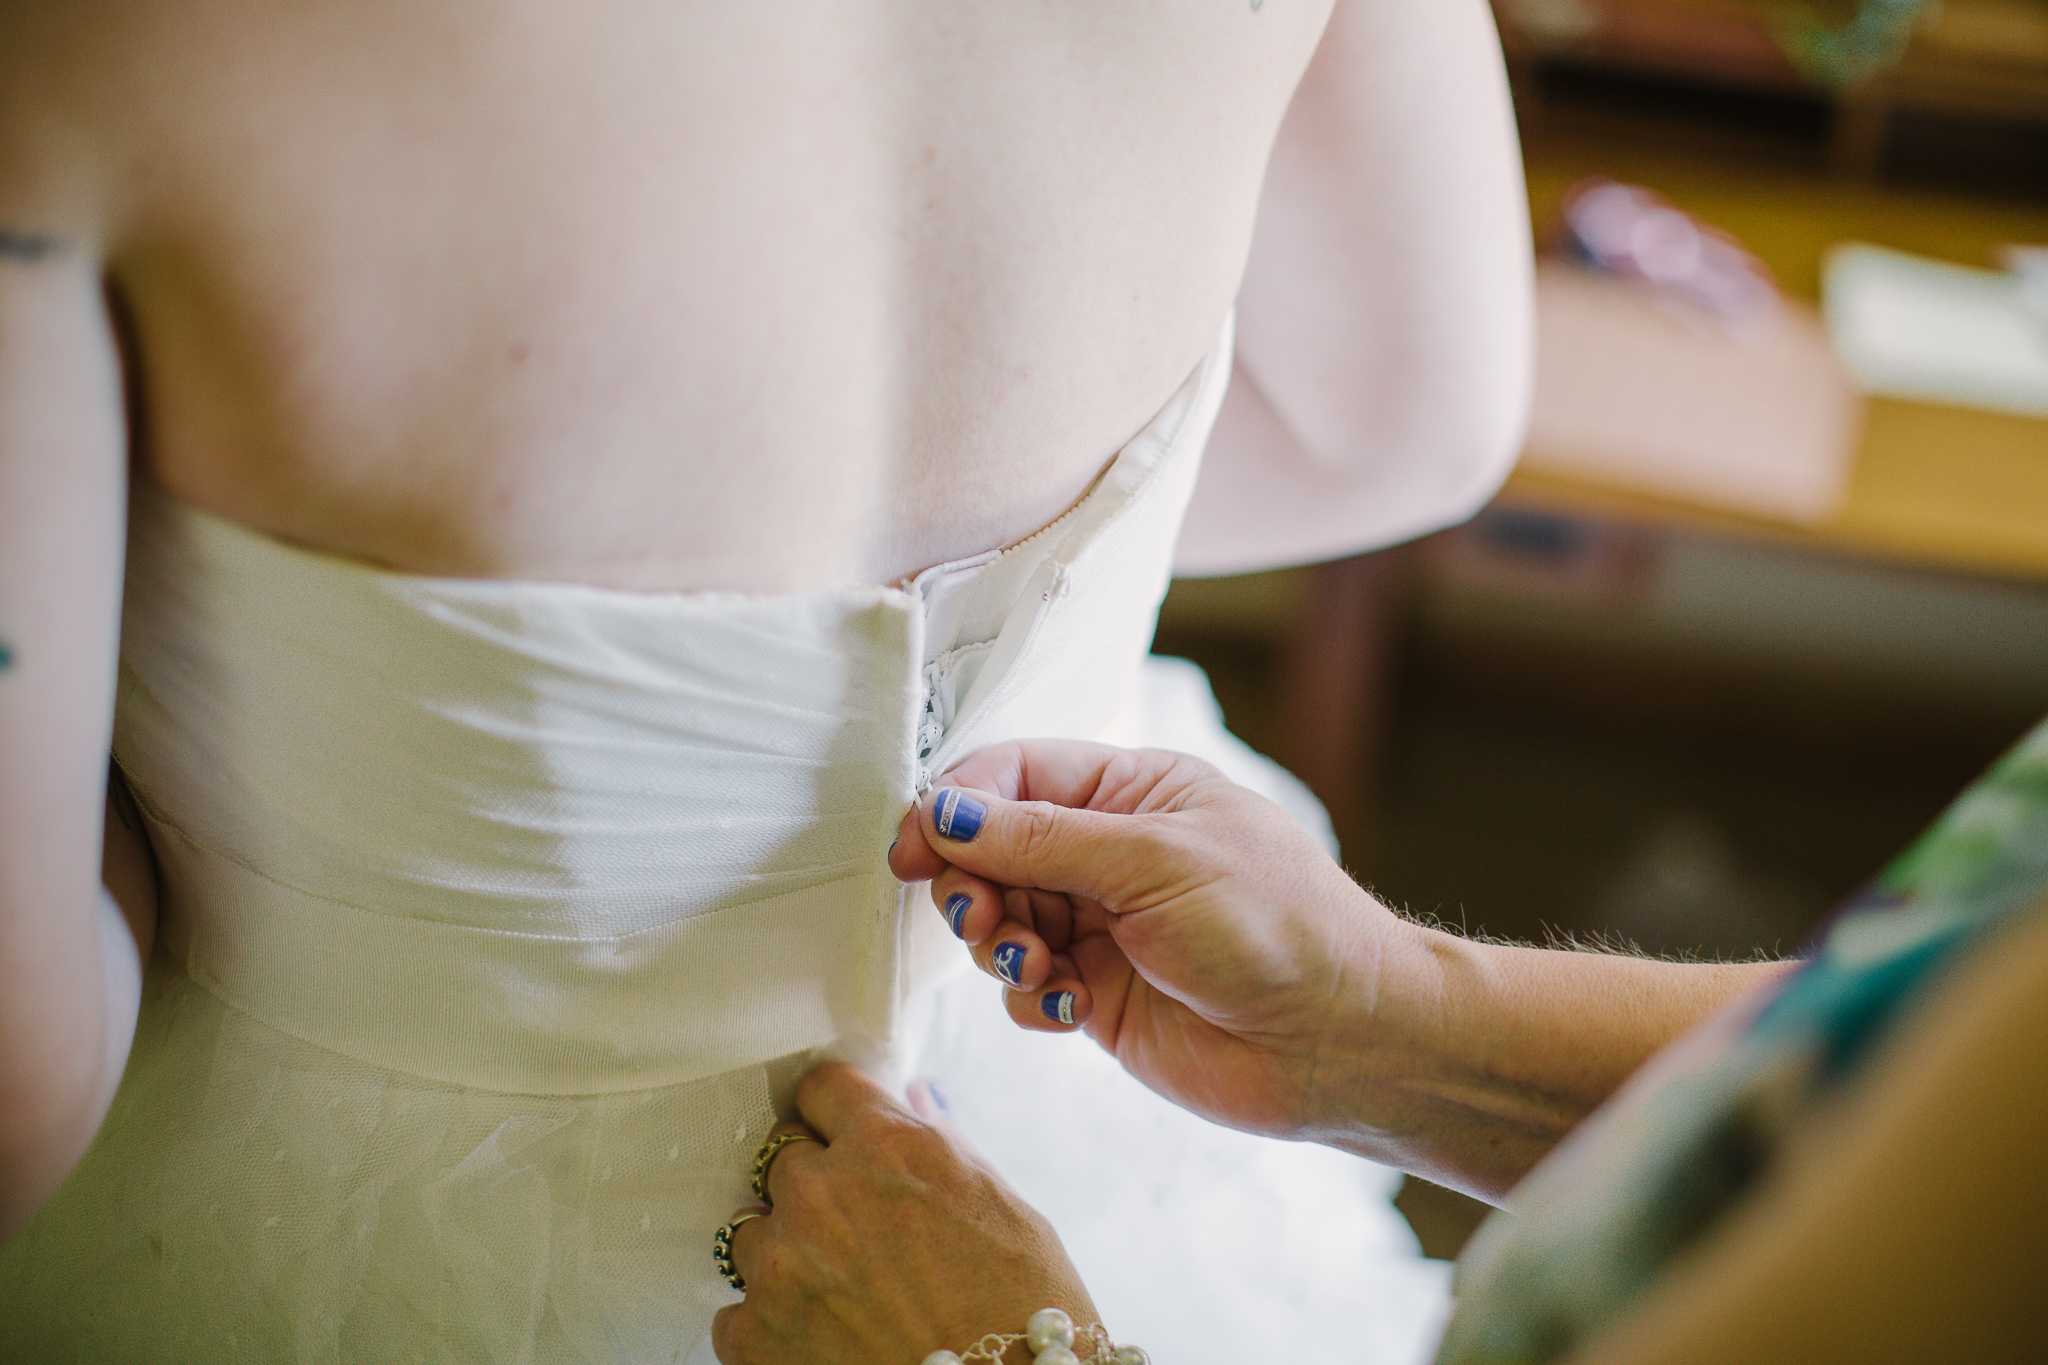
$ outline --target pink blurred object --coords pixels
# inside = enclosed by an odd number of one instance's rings
[[[1776,318],[1783,301],[1768,269],[1729,235],[1689,216],[1650,190],[1605,179],[1592,179],[1574,185],[1565,198],[1557,244],[1561,254],[1606,275],[1651,287],[1702,309],[1731,330],[1745,331]]]

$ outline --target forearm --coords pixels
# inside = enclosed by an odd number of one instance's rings
[[[1422,5],[1340,0],[1275,143],[1238,305],[1238,373],[1213,436],[1180,542],[1176,567],[1184,574],[1232,573],[1341,556],[1405,540],[1470,515],[1498,487],[1521,444],[1533,366],[1532,288],[1526,203],[1504,66],[1483,0],[1448,0]]]
[[[95,1136],[125,1069],[140,1005],[142,966],[151,950],[157,911],[155,866],[133,802],[115,776],[109,782],[101,887],[92,892],[90,909],[74,905],[58,914],[9,913],[3,939],[9,955],[24,959],[46,990],[17,993],[24,1008],[0,1011],[15,1036],[0,1053],[0,1206],[0,1242],[4,1242],[54,1192]]]
[[[1784,963],[1687,964],[1599,953],[1486,944],[1412,925],[1403,942],[1385,956],[1371,990],[1371,1004],[1332,1046],[1313,1085],[1321,1139],[1496,1203],[1569,1131],[1651,1056],[1718,1010],[1786,970]]]
[[[135,1017],[136,936],[99,882],[122,574],[125,455],[120,367],[96,265],[79,236],[41,227],[41,216],[8,213],[8,194],[23,189],[0,169],[0,230],[49,245],[0,257],[0,1236],[11,1232],[55,1188],[90,1141],[118,1076]]]
[[[94,906],[82,913],[78,941],[42,974],[48,990],[35,993],[44,1009],[6,1011],[5,1061],[0,1064],[0,1243],[12,1236],[58,1188],[90,1144],[117,1088],[132,1042],[140,999],[141,961],[129,922],[110,896],[101,891]],[[49,1008],[49,999],[60,996],[63,1004]]]

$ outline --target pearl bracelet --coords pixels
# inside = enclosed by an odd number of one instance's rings
[[[1071,1316],[1058,1308],[1046,1307],[1032,1314],[1023,1333],[1009,1334],[990,1333],[961,1354],[942,1349],[928,1354],[920,1365],[963,1365],[971,1361],[999,1362],[1010,1346],[1023,1341],[1034,1354],[1034,1365],[1081,1365],[1084,1358],[1096,1365],[1149,1365],[1149,1357],[1143,1349],[1133,1344],[1115,1345],[1102,1325],[1094,1324],[1079,1335],[1090,1353],[1085,1358],[1075,1353],[1077,1334]]]

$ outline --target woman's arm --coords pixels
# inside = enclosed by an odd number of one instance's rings
[[[905,879],[931,878],[934,903],[965,907],[949,918],[983,970],[1012,986],[1009,1007],[1018,1024],[1047,1031],[1082,1026],[1144,1083],[1183,1106],[1235,1128],[1340,1147],[1497,1202],[1564,1135],[1655,1052],[1725,1004],[1785,970],[1780,964],[1687,964],[1470,942],[1402,920],[1367,894],[1279,809],[1187,756],[1068,742],[1032,741],[995,746],[969,757],[907,818],[891,864]],[[934,824],[953,783],[972,789],[979,818]]]
[[[104,850],[107,875],[128,892],[132,925],[101,885],[123,540],[126,445],[118,352],[91,249],[32,190],[42,179],[24,168],[0,123],[0,1239],[12,1234],[59,1185],[97,1130],[125,1062],[140,990],[138,936],[146,937],[153,914],[144,853],[132,842]]]
[[[1404,540],[1466,517],[1492,495],[1520,449],[1532,375],[1533,329],[1530,243],[1518,148],[1498,41],[1485,0],[1340,0],[1283,125],[1272,157],[1238,308],[1238,369],[1191,507],[1176,568],[1186,574],[1230,573],[1340,556]]]
[[[1378,1001],[1377,1012],[1405,1041],[1396,1052],[1366,1033],[1354,1035],[1341,1064],[1324,1068],[1322,1090],[1332,1124],[1330,1142],[1497,1205],[1509,1203],[1511,1191],[1542,1157],[1659,1051],[1791,969],[1787,962],[1681,963],[1591,951],[1558,950],[1479,942],[1419,926],[1409,926],[1419,955],[1396,996]]]

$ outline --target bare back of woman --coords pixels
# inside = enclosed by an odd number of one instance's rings
[[[179,497],[277,535],[407,571],[563,579],[631,587],[774,589],[882,581],[1021,537],[1055,517],[1190,371],[1234,297],[1272,137],[1326,20],[1327,4],[1211,4],[1170,13],[1150,4],[554,5],[477,0],[281,6],[208,2],[20,5],[6,15],[7,223],[97,259],[127,306],[148,428],[143,467]]]

